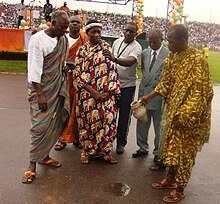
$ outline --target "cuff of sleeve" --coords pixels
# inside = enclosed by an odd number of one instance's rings
[[[40,84],[41,82],[41,78],[36,78],[30,77],[32,78],[28,78],[28,82],[31,83],[33,82],[38,83]]]

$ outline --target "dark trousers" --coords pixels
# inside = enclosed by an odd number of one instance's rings
[[[129,131],[129,127],[131,120],[131,109],[130,105],[131,103],[134,99],[135,89],[136,88],[135,86],[133,87],[121,88],[121,97],[119,101],[118,100],[119,110],[119,114],[117,132],[117,145],[124,146],[127,144],[127,136]]]
[[[45,16],[46,23],[47,22],[51,22],[51,16]]]
[[[18,16],[18,29],[21,23],[22,18],[23,20],[23,16]]]

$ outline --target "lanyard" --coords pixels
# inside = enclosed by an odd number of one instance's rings
[[[125,46],[121,52],[120,51],[121,47],[123,43],[123,41],[122,41],[118,49],[117,55],[118,59],[121,55],[129,45],[131,43],[129,43]],[[120,53],[119,54],[119,52],[120,52]]]

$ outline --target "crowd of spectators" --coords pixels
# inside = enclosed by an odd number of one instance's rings
[[[188,27],[190,36],[189,39],[191,41],[188,43],[200,49],[206,44],[213,50],[220,50],[220,24],[207,23],[197,22],[187,22],[186,25]],[[103,13],[92,11],[88,11],[82,10],[78,12],[86,16],[86,19],[97,19],[103,23],[103,35],[111,37],[119,37],[123,35],[123,28],[127,21],[131,20],[131,15],[124,15],[112,13]],[[17,22],[18,18],[15,4],[0,3],[0,27],[11,28],[17,28]],[[143,32],[149,33],[147,32],[154,27],[160,28],[164,33],[166,35],[167,28],[169,24],[167,23],[167,19],[163,18],[148,17],[144,17],[143,24]],[[31,28],[33,29],[39,26],[43,18],[44,20],[43,8],[39,6],[27,5],[26,10],[39,11],[39,18],[35,18],[31,19]],[[72,11],[71,14],[72,16],[74,11]],[[54,8],[55,10],[59,8]]]

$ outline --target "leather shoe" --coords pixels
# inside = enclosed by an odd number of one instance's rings
[[[159,159],[158,156],[155,155],[154,160],[155,166],[159,167],[158,168],[158,170],[163,169],[165,169],[165,167],[162,161],[162,160]]]
[[[120,154],[124,153],[124,146],[118,145],[117,144],[116,153],[118,154]]]
[[[148,155],[148,152],[143,152],[139,150],[136,151],[136,152],[132,154],[132,157],[136,158],[137,157],[144,156]]]
[[[154,158],[154,160],[153,160],[156,166],[160,161],[157,155],[155,155]]]

